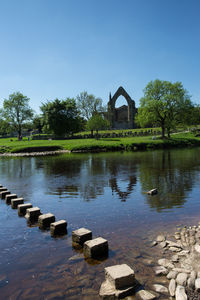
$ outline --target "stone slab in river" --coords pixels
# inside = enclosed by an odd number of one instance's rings
[[[27,204],[22,204],[18,205],[18,215],[22,215],[21,216],[26,214],[26,210],[29,208],[32,208],[32,204],[30,203],[25,203]]]
[[[72,231],[72,241],[81,245],[85,244],[83,243],[85,242],[92,239],[92,231],[89,230],[85,228],[81,228],[79,229],[78,229],[74,231]]]
[[[101,237],[98,237],[98,238],[91,240],[89,240],[84,243],[83,250],[85,256],[91,258],[97,258],[104,257],[108,255],[108,241]]]
[[[23,204],[24,203],[24,199],[22,198],[15,198],[17,199],[12,199],[11,202],[11,206],[13,209],[17,209],[17,208],[19,204]]]
[[[40,208],[36,207],[31,207],[33,208],[28,208],[26,211],[25,219],[26,218],[29,220],[34,220],[34,221],[38,220],[38,218],[41,214]]]
[[[130,287],[118,290],[116,289],[115,288],[110,282],[106,280],[106,281],[103,282],[100,288],[99,295],[102,299],[107,299],[111,300],[120,299],[128,296],[132,296],[135,292],[136,285]]]
[[[9,194],[5,196],[6,205],[7,204],[11,205],[9,204],[11,204],[11,200],[17,198],[17,195],[15,194]]]
[[[105,275],[107,280],[117,289],[126,288],[134,285],[135,283],[135,279],[134,270],[130,268],[127,264],[123,264],[119,265],[116,265],[108,267],[105,268]]]
[[[5,191],[8,189],[5,187],[1,187],[0,190],[0,192]]]
[[[50,224],[54,222],[55,222],[55,216],[53,214],[49,213],[45,214],[43,214],[39,216],[38,220],[39,226],[39,228],[44,229],[50,227]]]
[[[50,226],[50,231],[52,236],[57,235],[61,235],[67,233],[67,222],[64,220],[59,220],[59,221],[51,223]]]
[[[156,195],[158,193],[157,188],[155,188],[147,192],[147,194],[152,195]]]
[[[0,192],[0,195],[1,199],[5,199],[6,195],[10,194],[12,193],[8,190]]]

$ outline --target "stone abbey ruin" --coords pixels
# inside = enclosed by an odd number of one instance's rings
[[[123,87],[120,86],[113,96],[109,95],[108,110],[108,118],[110,122],[112,130],[113,129],[131,129],[135,128],[134,118],[137,111],[137,110],[135,106],[135,102],[128,94]],[[119,96],[123,96],[126,100],[128,105],[122,105],[121,107],[115,108],[115,104]]]

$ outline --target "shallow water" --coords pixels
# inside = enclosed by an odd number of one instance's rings
[[[36,224],[30,227],[23,217],[18,217],[17,212],[0,199],[0,299],[98,299],[98,293],[101,283],[104,279],[104,267],[120,263],[128,263],[135,271],[136,277],[145,288],[150,289],[152,284],[162,279],[155,278],[152,268],[160,254],[160,249],[150,247],[151,242],[159,232],[171,233],[176,230],[176,226],[187,225],[195,225],[199,222],[200,203],[199,199],[200,189],[199,181],[200,177],[200,163],[199,148],[192,149],[128,153],[74,154],[69,154],[51,157],[20,158],[1,158],[0,165],[1,183],[19,196],[36,206],[40,207],[43,213],[51,212],[55,214],[57,220],[66,219],[68,223],[68,234],[60,238],[51,238],[49,232],[39,230]],[[71,231],[80,227],[85,227],[91,229],[94,237],[101,236],[108,239],[110,251],[109,258],[103,261],[85,260],[81,252],[72,248],[71,239]],[[160,190],[157,196],[148,196],[145,192],[156,187]],[[148,265],[148,259],[152,259],[152,264]]]

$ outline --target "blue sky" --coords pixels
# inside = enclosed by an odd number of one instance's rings
[[[75,97],[84,90],[102,98],[106,105],[110,91],[112,95],[120,85],[124,87],[138,105],[144,89],[148,82],[155,79],[174,81],[181,81],[192,97],[192,101],[200,104],[200,16],[200,0],[194,0],[73,0],[0,0],[0,107],[11,92],[20,91],[31,99],[30,104],[35,111],[39,113],[39,105],[43,102],[57,98]]]

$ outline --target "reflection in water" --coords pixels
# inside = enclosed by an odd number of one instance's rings
[[[66,219],[68,223],[68,235],[58,239],[51,238],[49,232],[39,230],[36,223],[28,227],[25,219],[18,217],[16,212],[0,200],[0,291],[2,299],[88,299],[98,299],[98,292],[101,282],[104,278],[104,267],[115,264],[127,263],[135,270],[138,279],[147,288],[151,289],[155,280],[152,266],[157,263],[158,249],[153,250],[149,246],[151,241],[159,231],[170,231],[179,222],[186,225],[196,221],[200,207],[199,200],[199,192],[200,167],[199,148],[180,150],[127,153],[74,154],[51,157],[21,158],[1,158],[0,163],[1,183],[34,205],[40,207],[42,212],[51,212],[55,215],[57,220]],[[71,231],[80,227],[86,227],[93,231],[94,237],[101,236],[108,239],[110,251],[108,260],[100,262],[89,262],[83,259],[82,252],[78,252],[72,248]],[[159,189],[158,195],[148,196],[145,192],[155,187]],[[153,259],[153,265],[147,266],[144,262]]]
[[[118,195],[121,200],[121,201],[125,202],[130,194],[132,193],[133,189],[133,188],[136,184],[136,177],[130,176],[129,177],[129,183],[126,191],[121,191],[121,190],[118,185],[117,182],[117,178],[111,178],[110,181],[110,185],[113,193],[115,191]]]

